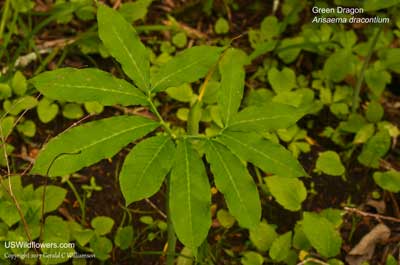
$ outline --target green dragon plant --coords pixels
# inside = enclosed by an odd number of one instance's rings
[[[52,162],[48,177],[68,175],[103,159],[111,157],[128,144],[140,140],[126,157],[119,176],[120,186],[127,205],[149,197],[156,193],[166,178],[168,190],[169,231],[174,231],[181,242],[195,252],[206,238],[211,224],[211,188],[203,157],[204,152],[213,174],[216,187],[224,196],[229,210],[242,227],[251,229],[259,224],[261,217],[261,204],[256,184],[247,169],[245,161],[272,175],[267,182],[277,200],[288,210],[299,210],[301,202],[306,198],[306,190],[298,177],[307,175],[301,165],[284,147],[263,138],[260,133],[289,127],[305,114],[305,107],[296,108],[285,104],[269,102],[262,106],[248,106],[239,111],[244,89],[246,54],[238,49],[206,46],[196,46],[185,50],[154,71],[150,71],[149,54],[134,29],[119,13],[101,4],[97,13],[99,36],[110,54],[120,63],[125,74],[131,79],[132,83],[117,78],[106,72],[96,69],[80,69],[64,68],[42,73],[31,80],[35,87],[48,98],[76,103],[97,102],[105,106],[120,105],[126,106],[139,105],[147,107],[157,116],[157,120],[136,116],[122,115],[89,122],[68,130],[49,141],[41,151],[30,173],[44,175]],[[187,134],[177,136],[158,111],[154,102],[154,96],[168,88],[197,81],[206,76],[198,98],[189,113]],[[218,69],[221,77],[218,104],[224,127],[213,137],[199,133],[199,113],[202,107],[202,96],[210,75]],[[62,156],[54,160],[61,153],[75,153],[70,156]],[[281,181],[287,186],[280,185]]]

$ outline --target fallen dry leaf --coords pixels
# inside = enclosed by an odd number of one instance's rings
[[[365,261],[370,260],[373,255],[375,250],[375,246],[379,243],[386,240],[390,237],[390,229],[386,225],[382,224],[378,224],[367,234],[363,237],[360,241],[349,253],[346,257],[346,261],[351,265],[361,265]]]

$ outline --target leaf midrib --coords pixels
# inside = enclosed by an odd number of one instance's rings
[[[241,208],[243,208],[247,214],[247,217],[251,215],[249,211],[245,205],[246,205],[243,200],[241,196],[237,186],[233,179],[233,176],[231,172],[227,166],[225,162],[221,156],[217,149],[211,141],[211,146],[217,155],[218,158],[224,169],[228,175],[230,181],[233,187],[236,194],[239,199],[241,206]]]
[[[138,126],[123,130],[106,137],[102,138],[99,140],[87,145],[85,145],[80,148],[76,148],[69,152],[77,152],[82,151],[88,149],[93,146],[106,141],[110,139],[134,130],[152,125],[154,124],[153,122],[149,122]]]
[[[191,197],[190,178],[190,168],[188,156],[187,144],[188,143],[184,142],[184,146],[185,164],[185,174],[187,185],[186,183],[187,188],[188,200],[188,206],[189,212],[188,210],[189,217],[190,237],[192,247],[195,247],[193,235],[194,228],[193,230],[192,213]]]
[[[105,92],[109,92],[119,94],[127,95],[139,98],[145,99],[144,95],[142,98],[141,96],[134,93],[112,89],[110,89],[103,87],[99,87],[84,85],[76,85],[66,84],[56,83],[52,83],[52,85],[67,88],[84,88],[92,90],[97,90]]]
[[[157,82],[154,84],[152,89],[151,90],[153,91],[159,88],[157,87],[164,82],[164,81],[168,79],[172,76],[176,75],[181,72],[201,62],[206,60],[209,57],[205,56],[197,60],[192,62],[193,63],[188,64],[185,66],[167,75],[162,78]]]
[[[146,82],[143,74],[140,70],[140,69],[136,61],[133,57],[132,55],[126,46],[124,42],[119,35],[115,27],[113,26],[112,25],[112,30],[118,40],[121,44],[126,54],[128,54],[129,57],[133,64],[136,69],[136,71],[139,75],[144,85],[146,86]],[[147,89],[147,87],[143,88],[146,89]]]
[[[250,119],[240,120],[232,123],[228,126],[226,127],[228,128],[233,126],[238,125],[245,123],[252,123],[261,121],[277,119],[282,118],[290,117],[294,115],[294,114],[291,115],[287,114],[285,115],[277,115],[268,117],[264,117],[260,118]]]
[[[169,140],[168,137],[166,137],[164,142],[162,143],[153,156],[148,162],[142,171],[138,180],[138,181],[135,182],[134,186],[135,187],[131,189],[134,190],[138,187],[145,175],[145,173],[156,158],[164,147]]]
[[[278,160],[275,159],[263,152],[262,152],[248,144],[244,143],[238,139],[228,135],[224,134],[223,137],[225,137],[229,138],[243,146],[272,161],[278,164],[283,167],[284,167],[291,172],[296,176],[298,175],[295,173],[301,173],[296,171],[298,170],[294,170],[290,167],[289,167]]]
[[[231,113],[232,97],[233,92],[234,88],[233,82],[233,73],[232,69],[228,69],[230,70],[229,73],[229,89],[228,101],[227,114],[226,120],[225,122],[227,127],[229,125]]]

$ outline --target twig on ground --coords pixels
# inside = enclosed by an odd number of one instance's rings
[[[400,219],[394,217],[386,216],[378,214],[371,213],[365,212],[356,208],[344,207],[344,210],[349,213],[353,213],[366,217],[372,217],[378,220],[383,220],[400,223]]]
[[[55,48],[64,48],[64,47],[73,43],[79,38],[77,37],[74,37],[70,38],[62,38],[51,40],[47,40],[42,43],[36,47],[40,50],[43,50]]]
[[[386,193],[388,194],[392,202],[393,207],[394,211],[394,214],[396,218],[400,218],[400,209],[396,199],[392,192],[387,191]]]
[[[118,9],[121,4],[121,0],[116,0],[113,6],[113,9],[116,9],[114,10]]]
[[[167,219],[167,215],[158,208],[151,200],[147,199],[144,200],[154,209],[165,219]]]
[[[95,115],[92,114],[91,114],[84,116],[84,117],[70,125],[70,126],[63,131],[64,132],[65,132],[74,127],[78,125],[84,121],[92,117],[93,116]]]
[[[149,108],[142,107],[130,108],[117,105],[114,106],[112,106],[113,108],[123,112],[124,114],[140,116],[151,119],[156,120],[158,119],[147,109]],[[144,112],[145,111],[147,112]]]
[[[69,221],[75,222],[75,220],[72,216],[68,211],[66,208],[60,208],[59,207],[58,212],[63,216]]]
[[[176,26],[180,28],[185,31],[188,35],[189,36],[193,38],[204,39],[208,38],[207,37],[207,34],[204,33],[183,23],[181,22],[175,21],[175,23],[169,20],[166,20],[162,21],[164,25],[169,26]]]

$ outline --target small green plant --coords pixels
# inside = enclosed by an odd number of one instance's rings
[[[280,145],[262,137],[262,132],[287,128],[292,125],[308,111],[304,106],[296,107],[271,101],[263,105],[246,107],[239,111],[243,94],[245,75],[244,66],[248,60],[246,54],[238,49],[203,46],[188,48],[157,68],[150,71],[149,53],[130,24],[118,12],[100,4],[97,15],[100,38],[110,54],[121,64],[123,70],[133,83],[115,77],[97,69],[80,69],[64,68],[40,74],[30,81],[42,94],[51,99],[76,103],[97,102],[105,106],[120,104],[124,106],[139,105],[148,107],[156,115],[156,120],[138,116],[118,116],[90,122],[75,127],[50,140],[39,154],[31,173],[45,175],[50,165],[48,177],[64,176],[112,156],[129,143],[140,140],[126,157],[119,177],[121,189],[127,205],[149,197],[156,193],[166,178],[168,191],[168,224],[170,257],[174,251],[174,230],[180,241],[196,255],[197,249],[206,238],[211,224],[211,188],[202,158],[203,153],[211,167],[217,189],[224,194],[230,212],[243,228],[253,228],[259,225],[261,217],[261,204],[256,185],[246,166],[246,161],[274,176],[265,178],[268,185],[280,204],[291,210],[298,210],[306,194],[303,183],[296,178],[307,175],[292,154]],[[155,104],[155,95],[166,90],[172,93],[170,88],[193,82],[206,77],[188,111],[186,131],[173,128],[160,114]],[[199,124],[204,106],[204,94],[211,77],[218,69],[220,76],[220,86],[216,100],[222,125],[210,136],[199,131]],[[77,155],[57,157],[62,153],[73,153]],[[282,180],[287,186],[280,188]],[[294,190],[299,196],[291,196]],[[141,139],[152,132],[148,138]]]
[[[36,132],[36,126],[34,122],[23,117],[25,112],[33,108],[38,104],[37,99],[28,93],[28,84],[24,75],[18,70],[8,81],[9,82],[0,83],[0,99],[3,100],[2,108],[0,112],[2,114],[1,123],[3,130],[3,137],[6,139],[11,134],[14,126],[17,130],[23,137],[33,137]],[[16,126],[15,125],[19,122],[20,123]]]

